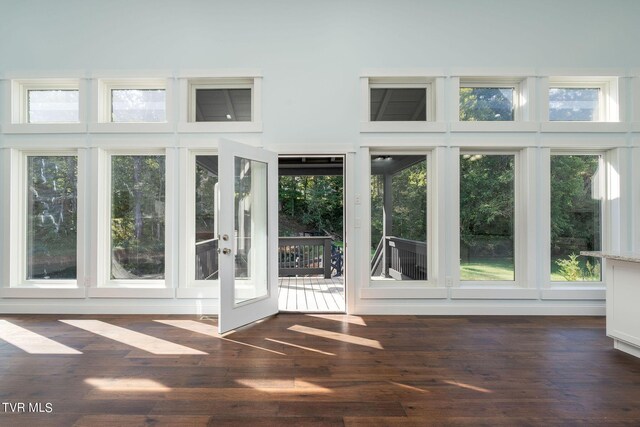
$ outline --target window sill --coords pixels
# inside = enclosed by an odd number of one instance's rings
[[[538,299],[539,294],[537,289],[522,288],[518,288],[513,285],[509,287],[497,287],[492,283],[488,283],[482,286],[470,285],[463,285],[464,287],[451,289],[451,299],[494,299],[498,300],[502,299],[517,300]]]
[[[180,122],[177,127],[178,132],[185,133],[257,133],[262,132],[262,122],[184,122]]]
[[[88,128],[89,132],[96,133],[172,133],[172,124],[165,122],[161,123],[89,123]]]
[[[540,125],[538,122],[520,122],[510,121],[506,122],[476,121],[465,121],[463,122],[460,121],[451,123],[451,131],[454,132],[538,132]]]
[[[57,298],[62,299],[79,298],[84,299],[86,296],[86,288],[71,288],[67,287],[55,288],[51,286],[25,286],[21,287],[4,288],[0,289],[0,297],[5,298]]]
[[[371,286],[360,289],[360,298],[365,299],[445,299],[449,296],[447,288],[441,287],[435,287],[419,286],[409,287],[405,284],[398,283],[396,287],[391,286],[387,283],[383,284],[372,282]]]
[[[180,299],[219,299],[219,291],[217,285],[213,287],[203,288],[194,287],[188,288],[178,288],[176,291],[176,297]]]
[[[599,282],[600,287],[586,287],[578,284],[574,287],[570,287],[565,285],[559,286],[550,285],[550,287],[542,290],[541,293],[541,298],[544,300],[605,300],[606,291],[603,284]]]
[[[443,122],[417,122],[413,121],[409,122],[397,121],[399,122],[361,122],[360,131],[364,133],[385,132],[399,132],[418,133],[422,132],[445,133],[447,130],[447,125]]]
[[[540,126],[541,132],[553,132],[562,133],[566,132],[603,133],[624,133],[628,131],[629,127],[628,123],[616,122],[542,122]]]
[[[634,132],[640,132],[640,122],[633,122],[631,125],[631,131]]]
[[[87,288],[87,296],[91,298],[173,298],[175,294],[175,290],[171,288],[143,287],[134,288],[130,287],[101,287],[97,288]]]
[[[53,134],[84,133],[88,132],[86,123],[49,123],[45,124],[27,123],[11,123],[3,125],[2,132],[6,134]]]

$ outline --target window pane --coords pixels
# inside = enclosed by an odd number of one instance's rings
[[[372,88],[370,91],[370,121],[426,121],[426,88]]]
[[[196,156],[195,197],[195,235],[196,249],[196,280],[213,280],[218,279],[218,239],[217,235],[218,227],[217,221],[218,173],[218,156]]]
[[[166,94],[164,89],[141,90],[137,89],[118,89],[111,91],[112,109],[112,122],[162,122],[166,121]]]
[[[28,123],[66,123],[79,121],[79,90],[29,90],[27,95],[28,97]]]
[[[196,104],[195,119],[196,122],[223,122],[246,121],[251,121],[251,89],[196,89],[195,100]]]
[[[371,277],[376,280],[427,280],[427,164],[425,155],[395,155],[391,156],[371,156]]]
[[[77,156],[28,156],[27,161],[28,192],[27,203],[27,246],[26,279],[76,279],[77,213]]]
[[[599,167],[600,155],[551,155],[551,281],[568,281],[601,280],[601,266],[598,258],[579,256],[580,251],[598,251],[601,247],[601,183],[599,179]]]
[[[549,88],[549,121],[598,121],[599,99],[600,89],[596,88]]]
[[[460,121],[514,121],[514,107],[513,103],[514,95],[514,88],[509,88],[466,87],[460,87]]]
[[[471,280],[475,281],[494,280],[511,281],[515,279],[514,256],[514,216],[515,212],[514,189],[514,155],[497,155],[465,154],[460,157],[460,234],[461,280]]]
[[[111,246],[112,250],[111,279],[163,279],[165,266],[165,160],[164,156],[112,156],[111,203]]]

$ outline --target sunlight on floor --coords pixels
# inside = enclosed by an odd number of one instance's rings
[[[379,341],[375,340],[358,337],[340,333],[327,331],[320,329],[299,325],[295,325],[287,329],[289,330],[315,336],[344,342],[346,343],[359,345],[369,347],[376,349],[383,349],[383,348]]]
[[[122,343],[156,355],[206,355],[207,353],[158,338],[117,326],[98,320],[59,320],[61,322]]]
[[[190,320],[153,320],[156,322],[175,327],[187,330],[205,335],[222,340],[246,346],[256,349],[265,351],[280,355],[286,356],[286,354],[281,352],[234,340],[222,336],[217,332],[217,328],[213,325]]]
[[[306,316],[318,318],[340,322],[344,322],[360,326],[367,326],[367,325],[362,317],[350,315],[346,315],[316,314],[306,314]]]
[[[389,383],[405,389],[417,392],[424,393],[430,393],[430,391],[422,389],[418,387],[412,386],[405,384],[392,381],[389,381]]]
[[[166,392],[171,391],[171,388],[160,383],[149,379],[135,378],[87,378],[84,382],[102,391],[115,392]]]
[[[484,388],[471,385],[470,384],[462,383],[455,381],[443,380],[444,383],[452,385],[471,390],[483,393],[493,393],[492,391]]]
[[[276,343],[293,347],[322,354],[331,356],[335,356],[335,354],[333,353],[323,351],[303,346],[274,339],[269,338],[265,338],[265,340]]]
[[[327,388],[316,385],[305,381],[295,380],[295,387],[282,387],[282,380],[274,379],[276,380],[260,379],[236,379],[235,381],[242,386],[249,387],[255,390],[263,392],[286,394],[295,394],[299,393],[310,394],[326,394],[333,393],[333,391]]]
[[[0,339],[1,339],[30,354],[82,354],[82,352],[59,343],[41,335],[11,323],[5,320],[0,320]]]

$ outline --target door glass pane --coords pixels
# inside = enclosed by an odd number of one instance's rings
[[[514,88],[510,87],[506,88],[474,87],[460,87],[460,121],[514,121]]]
[[[160,155],[149,155],[145,156],[112,156],[111,203],[111,279],[164,279],[165,261],[165,157]]]
[[[164,89],[147,89],[143,90],[137,89],[115,89],[111,91],[112,109],[112,122],[162,122],[166,121],[166,95]]]
[[[515,179],[514,168],[515,155],[499,155],[465,154],[460,157],[460,248],[461,280],[474,281],[490,280],[495,281],[515,281],[514,252]]]
[[[195,191],[195,267],[195,280],[218,280],[218,236],[218,219],[217,215],[218,203],[218,156],[196,156]]]
[[[267,193],[267,163],[236,157],[234,161],[235,192],[234,211],[235,247],[235,272],[234,295],[236,305],[253,299],[268,296],[268,265],[267,258],[268,254]]]
[[[549,121],[595,121],[600,120],[598,116],[600,92],[600,88],[549,88]]]
[[[76,279],[77,213],[77,156],[28,156],[27,161],[28,190],[27,203],[27,263],[26,279]]]
[[[601,281],[601,267],[599,259],[579,255],[580,251],[598,251],[601,247],[601,201],[603,197],[602,183],[599,177],[600,155],[552,155],[550,164],[551,206],[551,281]]]
[[[427,164],[425,155],[379,155],[371,157],[371,277],[375,280],[427,280]]]
[[[71,123],[79,121],[79,90],[28,90],[28,123]]]

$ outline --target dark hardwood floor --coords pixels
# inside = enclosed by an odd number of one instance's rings
[[[193,316],[0,316],[0,426],[117,426],[330,425],[363,426],[389,425],[412,426],[437,425],[640,425],[640,360],[614,350],[605,333],[603,317],[465,317],[316,315],[282,314],[221,338],[214,331],[215,320],[201,320]],[[10,413],[17,403],[25,403],[25,412]]]

